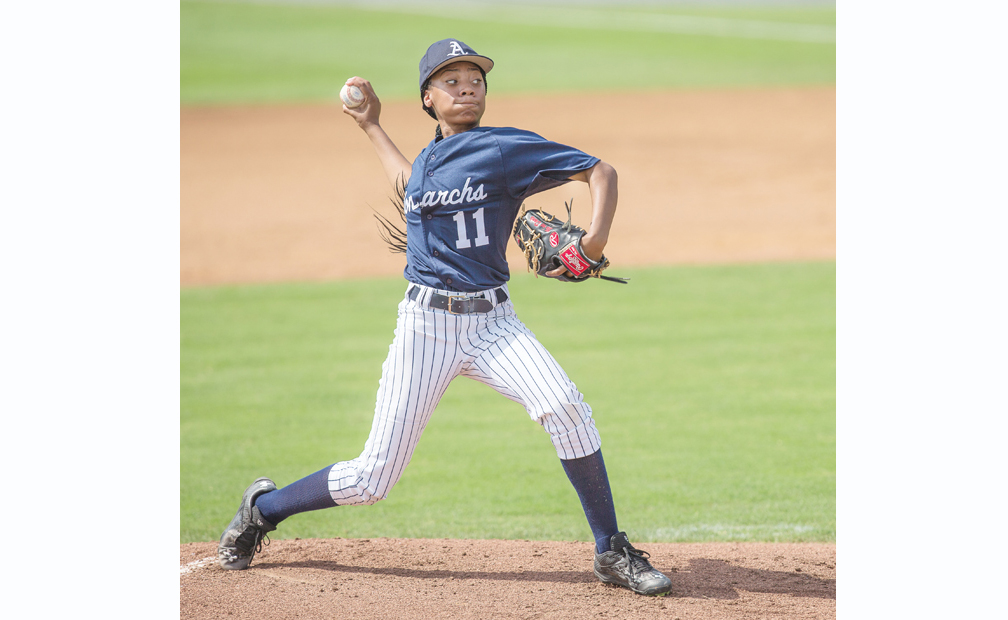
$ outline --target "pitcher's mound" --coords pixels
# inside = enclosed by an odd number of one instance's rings
[[[263,548],[246,571],[225,571],[216,564],[216,543],[193,543],[180,545],[180,618],[247,618],[259,620],[299,618],[451,618],[541,618],[558,619],[603,618],[738,619],[760,617],[801,618],[836,618],[836,546],[831,543],[641,543],[637,546],[650,552],[652,564],[672,578],[672,593],[662,598],[645,597],[598,581],[592,573],[592,547],[591,543],[494,540],[381,539],[279,540]]]

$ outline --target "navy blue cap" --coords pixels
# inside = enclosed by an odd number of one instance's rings
[[[437,71],[448,64],[459,61],[468,61],[474,63],[488,73],[495,64],[490,58],[479,55],[471,47],[456,39],[444,39],[433,44],[429,47],[419,63],[420,87],[422,88],[427,79]]]

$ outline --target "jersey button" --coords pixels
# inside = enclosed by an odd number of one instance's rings
[[[434,174],[434,172],[433,171],[429,171],[427,175],[432,177]]]
[[[452,278],[448,277],[446,280],[446,284],[451,285],[453,281]]]
[[[436,159],[436,155],[432,154],[430,158],[431,161],[434,161]]]
[[[426,219],[431,220],[432,218],[432,214],[427,214],[426,217]]]
[[[439,252],[436,250],[433,251],[433,256],[435,256],[435,257],[439,256]]]

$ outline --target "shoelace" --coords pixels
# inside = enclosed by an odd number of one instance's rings
[[[624,555],[633,574],[638,574],[642,572],[646,572],[654,570],[647,559],[651,555],[646,551],[637,549],[627,544],[623,549]]]
[[[262,534],[259,538],[258,542],[256,546],[256,552],[259,553],[262,551],[263,543],[262,545],[264,539],[266,543],[265,547],[270,545],[270,541],[268,534]]]
[[[263,532],[254,526],[251,527],[252,539],[248,539],[249,529],[235,540],[235,548],[242,552],[251,554],[254,558],[254,554],[262,552],[263,542],[264,539],[267,547],[271,543],[268,534]]]

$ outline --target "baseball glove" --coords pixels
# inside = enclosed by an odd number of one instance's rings
[[[565,203],[568,215],[567,221],[563,224],[555,216],[538,209],[527,210],[523,207],[516,220],[513,231],[514,239],[525,256],[529,270],[539,275],[555,278],[565,282],[583,282],[593,277],[626,284],[628,279],[605,276],[600,273],[611,265],[604,254],[597,263],[586,256],[581,247],[581,238],[587,231],[571,223],[571,203]],[[566,272],[557,276],[549,276],[548,272],[562,266],[566,267]]]

